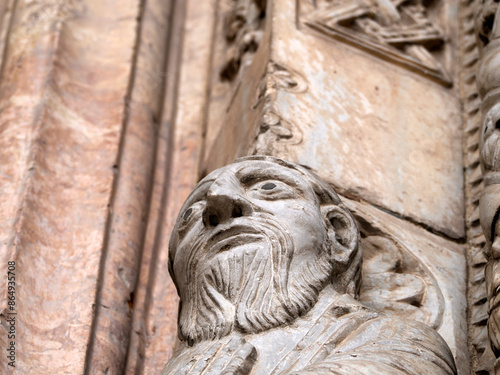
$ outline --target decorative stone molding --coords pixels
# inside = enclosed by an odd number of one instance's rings
[[[472,1],[462,0],[460,4],[460,42],[461,66],[459,79],[460,95],[463,103],[462,118],[463,123],[465,182],[466,214],[466,227],[469,282],[468,286],[470,351],[472,372],[478,375],[493,373],[493,366],[495,358],[491,350],[487,330],[488,307],[485,280],[485,274],[486,259],[484,255],[486,240],[482,231],[479,218],[479,201],[483,186],[480,159],[480,150],[479,145],[481,126],[481,101],[476,84],[476,75],[478,64],[479,50],[482,46],[477,43],[475,28],[475,16],[480,1]]]
[[[292,71],[272,61],[268,63],[266,72],[258,89],[255,102],[252,108],[256,108],[262,102],[264,102],[262,118],[258,130],[255,141],[249,153],[253,155],[258,154],[266,155],[271,154],[273,149],[278,148],[283,148],[289,145],[296,145],[301,143],[303,136],[301,127],[296,125],[292,122],[286,120],[279,114],[279,110],[275,104],[277,95],[281,91],[299,94],[307,92],[308,88],[307,81],[298,73]]]
[[[298,144],[302,141],[302,136],[300,128],[283,119],[277,114],[271,111],[264,114],[259,130],[256,141],[250,154],[269,154],[275,148],[284,144]]]
[[[475,27],[479,45],[479,61],[476,81],[479,95],[482,101],[481,105],[482,113],[480,139],[480,151],[484,188],[480,198],[479,208],[481,224],[486,240],[485,253],[488,261],[485,272],[488,301],[489,305],[488,334],[495,357],[500,357],[500,310],[499,306],[500,294],[500,238],[499,233],[500,223],[498,219],[500,210],[500,154],[500,73],[500,29],[498,23],[498,3],[487,1],[479,4],[476,13]],[[500,370],[500,361],[495,361],[495,371]]]

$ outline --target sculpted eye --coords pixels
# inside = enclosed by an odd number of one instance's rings
[[[296,190],[284,182],[276,180],[272,181],[266,181],[257,183],[250,187],[248,194],[252,197],[260,199],[271,200],[288,199],[293,198],[297,196]]]
[[[183,216],[183,219],[186,220],[189,218],[193,211],[193,209],[192,208],[188,208],[190,209],[186,210]]]
[[[198,201],[193,204],[181,214],[181,227],[183,227],[189,224],[194,218],[199,217],[205,205],[205,201]]]
[[[275,188],[276,186],[276,184],[268,182],[269,183],[265,183],[261,188],[265,190],[271,190]]]

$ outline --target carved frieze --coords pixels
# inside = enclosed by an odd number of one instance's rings
[[[432,2],[426,2],[419,0],[319,0],[310,5],[308,0],[302,0],[302,7],[309,12],[301,12],[301,21],[311,28],[326,36],[348,43],[384,59],[403,66],[433,79],[447,86],[451,86],[452,82],[451,77],[443,65],[439,56],[447,39],[440,27],[426,14],[436,5]]]

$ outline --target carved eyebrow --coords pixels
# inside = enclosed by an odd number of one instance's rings
[[[283,170],[274,168],[273,167],[261,168],[253,166],[245,166],[235,172],[236,176],[243,186],[248,186],[252,185],[261,181],[270,180],[277,180],[285,183],[290,186],[291,186],[300,190],[304,189],[301,183],[302,181],[292,176],[287,173],[283,173]]]
[[[205,199],[206,194],[210,187],[214,181],[214,179],[210,179],[205,181],[196,187],[196,188],[186,200],[183,207],[185,209],[180,212],[182,212],[193,204],[202,200]]]

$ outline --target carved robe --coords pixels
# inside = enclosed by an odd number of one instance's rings
[[[321,294],[317,303],[311,311],[288,326],[275,328],[265,332],[249,335],[234,333],[217,341],[204,341],[192,347],[181,345],[165,369],[163,374],[201,374],[220,374],[224,373],[249,374],[328,374],[343,375],[366,374],[388,374],[392,375],[413,374],[425,374],[440,375],[457,374],[452,354],[444,341],[434,330],[423,324],[387,316],[364,306],[349,296],[336,294],[332,288],[327,287]]]

